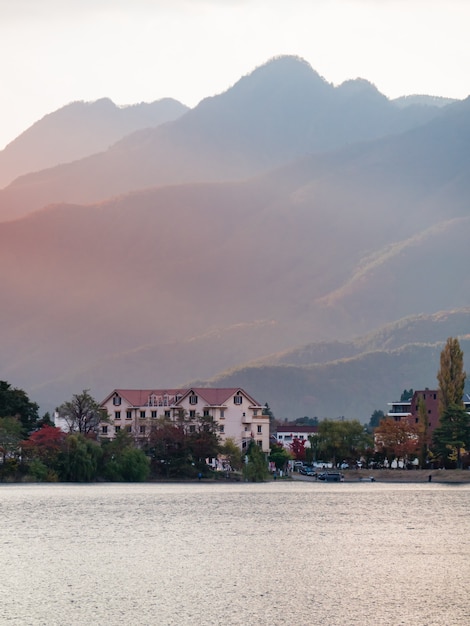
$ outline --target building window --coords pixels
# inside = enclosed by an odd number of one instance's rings
[[[224,419],[225,415],[225,413],[224,409],[220,409],[220,418]]]
[[[145,410],[141,410],[139,413],[141,419],[145,419],[146,415],[146,414]]]
[[[195,433],[196,431],[196,426],[194,425],[190,425],[189,428],[189,432],[191,433]]]
[[[164,414],[165,418],[170,418],[170,412],[169,410],[165,410]]]
[[[118,396],[114,396],[113,399],[113,405],[116,406],[120,406],[121,404],[121,398]]]
[[[243,404],[242,403],[242,397],[241,395],[238,395],[234,396],[234,404],[239,405]]]
[[[257,445],[260,447],[262,447],[262,440],[257,440]]]
[[[259,410],[255,409],[253,411],[253,416],[257,416],[258,415],[258,411]]]
[[[132,431],[132,427],[129,425],[127,426],[126,427],[126,431],[129,433],[133,432]]]
[[[259,425],[258,424],[257,429],[258,434],[261,434],[262,432],[262,427],[263,426]]]
[[[121,412],[119,411],[115,411],[114,416],[114,417],[116,420],[120,420],[121,418]]]
[[[203,414],[204,417],[209,417],[210,415],[209,409],[204,409]]]
[[[220,433],[224,433],[224,426],[223,424],[219,426],[219,429]]]
[[[127,412],[126,410],[126,419],[128,420],[132,419],[132,411],[128,410]]]
[[[107,425],[103,425],[102,428],[102,434],[107,434],[108,432],[108,427]]]
[[[189,417],[192,419],[196,418],[196,411],[194,410],[190,410],[189,413]]]
[[[157,418],[157,412],[156,410],[152,410],[151,413],[151,418],[153,419]]]
[[[115,428],[115,432],[119,432],[121,430],[121,426],[120,425],[116,425]]]
[[[141,425],[139,430],[140,434],[145,434],[146,430],[146,426],[145,425]]]
[[[193,394],[189,398],[189,404],[194,405],[198,403],[198,396]]]

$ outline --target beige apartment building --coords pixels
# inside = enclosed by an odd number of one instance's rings
[[[147,439],[160,417],[176,421],[182,413],[190,419],[200,416],[211,416],[217,424],[222,441],[230,437],[242,450],[246,449],[250,441],[254,440],[264,452],[269,452],[269,416],[263,414],[263,407],[242,388],[200,388],[183,389],[114,389],[101,403],[102,408],[106,410],[109,422],[100,424],[99,438],[113,438],[118,430],[125,430],[133,435],[137,442],[142,443]]]

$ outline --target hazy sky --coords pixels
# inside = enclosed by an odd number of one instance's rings
[[[94,100],[107,95],[117,104],[128,104],[171,96],[190,106],[196,105],[202,98],[224,91],[242,76],[277,54],[295,54],[304,58],[329,82],[336,84],[350,78],[363,77],[374,83],[388,97],[417,93],[463,98],[470,94],[470,0],[0,0],[0,149],[38,119],[74,100]]]

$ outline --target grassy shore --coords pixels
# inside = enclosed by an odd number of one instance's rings
[[[401,482],[420,483],[429,482],[429,476],[431,476],[431,482],[440,483],[470,483],[470,470],[406,470],[396,469],[364,470],[343,470],[345,482],[358,482],[361,477],[364,478],[372,476],[378,482]]]

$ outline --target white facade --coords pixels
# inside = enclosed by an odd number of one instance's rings
[[[305,447],[307,448],[311,447],[308,437],[317,435],[318,427],[316,426],[310,426],[291,424],[279,426],[275,435],[277,443],[284,446],[285,448],[289,448],[295,439],[302,441],[305,441]]]

